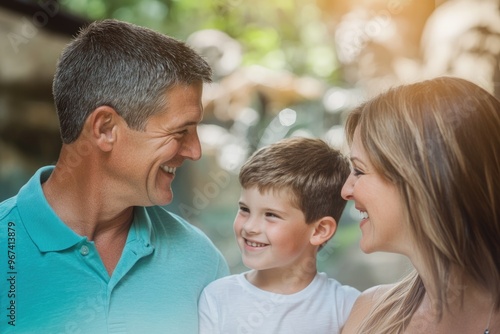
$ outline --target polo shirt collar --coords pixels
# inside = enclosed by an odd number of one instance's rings
[[[41,252],[60,251],[68,249],[88,238],[79,235],[67,226],[57,215],[47,201],[42,189],[42,183],[46,181],[54,169],[54,166],[47,166],[39,169],[28,182],[21,189],[17,197],[17,203],[22,221],[30,237]],[[146,255],[152,252],[154,248],[153,232],[152,223],[145,207],[134,207],[134,218],[130,232],[129,231],[128,241],[134,241],[135,246],[132,250],[138,255]]]
[[[134,209],[134,217],[132,225],[129,234],[127,242],[134,241],[140,245],[140,249],[133,250],[138,254],[145,252],[145,255],[149,253],[154,249],[153,226],[146,207],[135,206]]]
[[[86,238],[77,234],[66,225],[56,214],[45,198],[41,184],[46,181],[54,169],[54,166],[47,166],[39,169],[27,183],[20,190],[17,197],[17,204],[19,208],[19,213],[23,223],[30,237],[41,252],[58,251],[64,250],[69,248],[80,242]]]

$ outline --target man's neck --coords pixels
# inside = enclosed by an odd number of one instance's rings
[[[106,185],[103,180],[98,180],[99,174],[90,172],[81,175],[82,168],[73,169],[70,177],[64,167],[56,166],[52,174],[46,182],[41,185],[47,201],[61,220],[78,235],[85,236],[90,240],[94,242],[107,271],[111,275],[121,256],[133,219],[134,207],[120,207],[120,203],[106,197]],[[89,180],[89,176],[95,179]]]

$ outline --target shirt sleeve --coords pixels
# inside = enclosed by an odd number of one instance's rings
[[[338,300],[341,301],[342,305],[338,307],[338,318],[340,327],[342,328],[347,320],[354,304],[357,298],[359,297],[360,293],[358,290],[352,287],[344,285],[339,290]]]
[[[210,297],[210,293],[205,289],[200,296],[198,308],[199,314],[199,334],[219,334],[218,317],[216,303],[214,299]]]

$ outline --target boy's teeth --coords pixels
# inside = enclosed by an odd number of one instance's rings
[[[254,247],[263,247],[267,245],[265,244],[258,243],[254,242],[251,242],[247,240],[245,241],[247,245]]]

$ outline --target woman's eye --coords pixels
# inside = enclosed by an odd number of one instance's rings
[[[353,168],[352,171],[353,175],[356,176],[364,175],[364,173],[360,170],[356,168]]]

